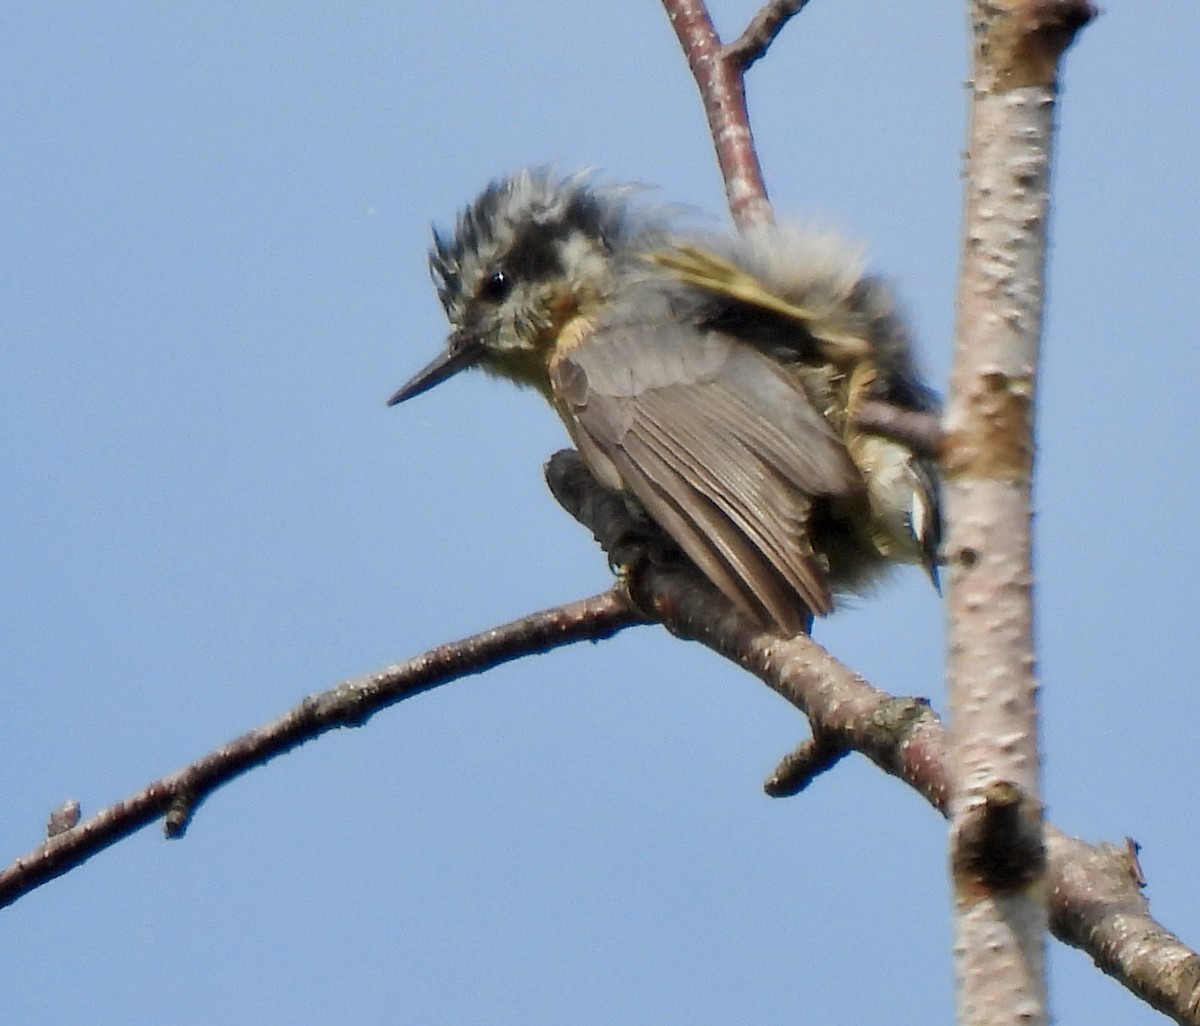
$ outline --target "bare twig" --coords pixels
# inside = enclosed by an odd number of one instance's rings
[[[754,63],[764,55],[771,44],[790,18],[799,13],[806,5],[809,0],[770,0],[756,13],[740,36],[724,48],[724,57],[743,73]]]
[[[889,438],[907,445],[914,452],[933,459],[939,459],[944,438],[938,416],[932,413],[906,409],[884,402],[867,399],[859,402],[854,411],[854,422],[864,432]]]
[[[804,4],[770,4],[767,9],[780,11],[769,17],[760,12],[763,22],[756,31],[739,39],[732,50],[723,46],[703,0],[662,0],[699,90],[724,183],[731,214],[739,226],[770,223],[773,218],[752,136],[746,103],[743,74],[751,60],[760,57],[786,20]]]
[[[817,735],[802,742],[780,761],[763,785],[764,792],[771,797],[792,797],[802,792],[821,774],[833,768],[849,750],[824,735]]]
[[[365,676],[348,680],[327,691],[307,697],[289,713],[234,740],[175,773],[151,783],[136,794],[55,835],[0,871],[0,907],[8,905],[29,891],[70,870],[103,849],[165,814],[167,836],[180,836],[198,805],[213,791],[243,773],[335,728],[362,725],[374,714],[398,702],[464,676],[483,672],[501,663],[582,640],[599,640],[643,621],[616,589],[590,598],[534,614],[457,642],[441,645],[417,657]]]

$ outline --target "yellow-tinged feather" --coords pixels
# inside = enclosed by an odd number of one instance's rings
[[[801,307],[771,292],[755,277],[734,264],[696,246],[680,245],[671,250],[649,253],[647,260],[669,271],[682,281],[779,314],[802,323],[813,337],[824,343],[822,355],[838,364],[849,364],[868,356],[871,344],[856,334],[838,330],[833,321],[838,309],[831,304],[826,310]]]
[[[576,315],[564,324],[559,332],[551,359],[552,365],[583,343],[590,334],[592,329],[592,322],[589,317],[582,315]]]

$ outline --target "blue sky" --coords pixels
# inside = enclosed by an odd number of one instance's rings
[[[534,396],[470,375],[394,411],[383,400],[440,346],[446,329],[424,267],[430,221],[446,224],[488,179],[523,164],[591,165],[723,219],[723,198],[694,88],[658,4],[528,4],[198,4],[10,5],[0,17],[0,234],[5,240],[0,290],[4,743],[0,748],[0,862],[35,845],[51,807],[74,796],[89,814],[335,682],[530,611],[606,588],[606,560],[545,492],[540,465],[566,439]],[[953,1018],[943,823],[904,787],[853,757],[799,799],[767,800],[760,780],[806,731],[802,719],[762,686],[699,648],[642,628],[603,645],[575,647],[438,690],[287,756],[214,795],[178,844],[150,828],[5,910],[0,950],[6,1018],[19,1023],[517,1023],[948,1022]],[[1139,839],[1153,908],[1165,925],[1200,945],[1196,644],[1200,414],[1196,336],[1199,9],[1193,0],[1115,1],[1069,55],[1060,115],[1037,479],[1037,568],[1047,804],[1057,825],[1092,840]],[[755,129],[779,216],[841,227],[898,283],[933,381],[945,381],[953,319],[966,65],[964,17],[951,5],[824,0],[794,21],[749,79]],[[820,627],[819,640],[881,687],[943,703],[940,604],[913,571]],[[1053,1009],[1060,1022],[1162,1022],[1073,951],[1051,945]],[[715,15],[730,35],[755,5],[728,2]]]

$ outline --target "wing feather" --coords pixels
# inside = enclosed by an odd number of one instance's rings
[[[701,569],[725,593],[759,620],[795,630],[806,617],[805,609],[822,615],[832,610],[832,596],[824,564],[811,545],[807,527],[814,497],[848,495],[862,489],[862,480],[842,442],[806,396],[800,383],[759,351],[725,334],[666,319],[650,325],[643,318],[636,322],[602,321],[581,342],[552,362],[551,375],[556,399],[583,455],[608,483],[626,486]]]
[[[774,622],[790,630],[803,629],[803,613],[797,608],[794,595],[785,587],[767,559],[738,533],[734,524],[681,474],[651,451],[644,451],[634,440],[630,452],[622,452],[616,459],[628,486],[651,515],[675,540],[713,583],[761,622]]]
[[[804,527],[810,504],[808,498],[775,475],[761,473],[742,440],[733,435],[718,435],[687,409],[680,410],[659,395],[652,395],[635,414],[631,433],[626,436],[627,447],[635,438],[663,464],[684,468],[683,478],[744,536],[761,557],[783,577],[794,593],[801,595],[812,610],[826,612],[831,599],[821,573],[814,571],[814,556]],[[765,574],[759,573],[750,578],[761,580]]]
[[[710,577],[757,616],[793,628],[798,624],[797,596],[811,611],[826,613],[831,605],[829,593],[802,535],[791,532],[793,545],[755,524],[752,512],[737,508],[720,483],[679,472],[663,448],[648,443],[649,435],[627,436],[625,476],[632,491],[641,499],[649,492],[666,500],[686,522],[686,528],[673,536]],[[732,587],[718,578],[734,578]]]

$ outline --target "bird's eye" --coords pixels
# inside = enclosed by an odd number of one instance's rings
[[[514,283],[512,277],[503,270],[496,270],[487,277],[482,284],[480,291],[480,298],[489,302],[498,303],[504,300],[510,293]]]

